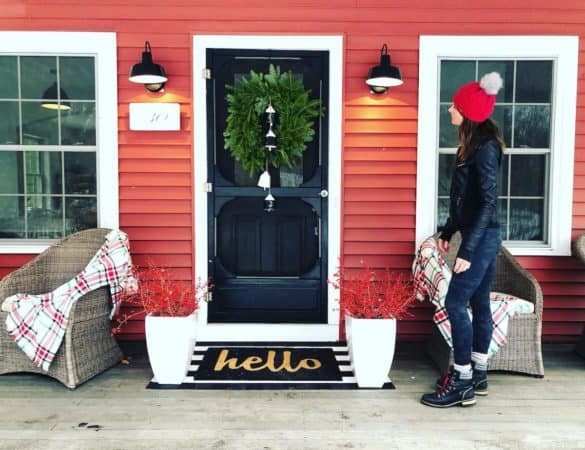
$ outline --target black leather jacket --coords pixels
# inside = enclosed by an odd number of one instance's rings
[[[454,233],[459,230],[462,235],[462,242],[457,256],[470,262],[474,252],[483,235],[486,228],[499,227],[497,208],[498,193],[497,182],[497,177],[502,157],[502,153],[498,141],[494,138],[488,138],[479,144],[468,160],[464,163],[455,167],[451,181],[449,218],[442,230],[440,238],[449,241]]]

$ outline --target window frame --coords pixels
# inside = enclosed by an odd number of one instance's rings
[[[116,33],[110,32],[50,32],[0,31],[0,55],[26,55],[91,56],[95,57],[96,115],[96,171],[98,212],[97,227],[117,228],[119,224],[118,175],[118,111],[117,88],[117,54]],[[0,241],[0,254],[34,254],[42,252],[56,241],[49,239],[16,239]]]
[[[420,36],[419,69],[419,101],[417,165],[416,226],[416,249],[426,237],[435,233],[437,212],[436,208],[439,152],[437,147],[438,119],[440,113],[439,82],[440,59],[478,59],[519,58],[550,59],[554,60],[553,69],[550,157],[550,185],[547,193],[549,201],[549,243],[542,245],[518,244],[517,240],[504,243],[513,255],[561,255],[566,256],[571,254],[571,237],[577,89],[578,57],[578,36]]]

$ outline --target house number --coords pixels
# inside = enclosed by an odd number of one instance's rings
[[[130,130],[137,131],[175,131],[180,130],[180,105],[177,103],[130,103],[129,108]]]

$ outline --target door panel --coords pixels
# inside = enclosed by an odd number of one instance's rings
[[[265,212],[264,198],[268,193],[255,185],[260,174],[248,175],[224,148],[223,137],[227,116],[226,85],[233,85],[252,71],[267,73],[270,64],[280,67],[282,72],[290,70],[302,80],[306,89],[311,89],[311,98],[321,98],[322,104],[327,105],[328,53],[324,52],[207,49],[207,67],[211,69],[212,77],[207,86],[208,106],[208,175],[214,189],[209,194],[208,220],[209,224],[208,270],[214,281],[213,301],[209,303],[208,322],[313,323],[327,323],[326,281],[327,277],[327,250],[325,230],[327,223],[327,198],[320,193],[327,187],[327,114],[315,121],[315,137],[294,167],[270,168],[273,195],[276,199],[276,211]]]

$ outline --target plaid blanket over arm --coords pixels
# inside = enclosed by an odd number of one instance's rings
[[[136,289],[137,283],[134,277],[128,239],[127,235],[119,230],[113,230],[105,237],[105,242],[83,271],[71,280],[51,292],[38,295],[16,294],[6,298],[1,308],[9,313],[6,320],[6,329],[17,344],[33,362],[47,372],[62,342],[68,323],[69,314],[74,303],[86,293],[104,286],[109,286],[113,307],[109,318],[114,316],[120,305],[124,291],[132,292]]]
[[[428,298],[435,307],[435,312],[433,316],[433,321],[438,328],[448,345],[452,348],[451,327],[445,305],[445,300],[452,274],[441,253],[434,237],[428,237],[420,246],[416,254],[412,267],[415,289],[418,300],[422,301]],[[506,299],[490,300],[493,324],[493,331],[488,353],[489,357],[494,355],[499,348],[507,343],[507,333],[509,319],[515,312],[510,308]],[[471,308],[469,310],[470,320],[472,317]]]

